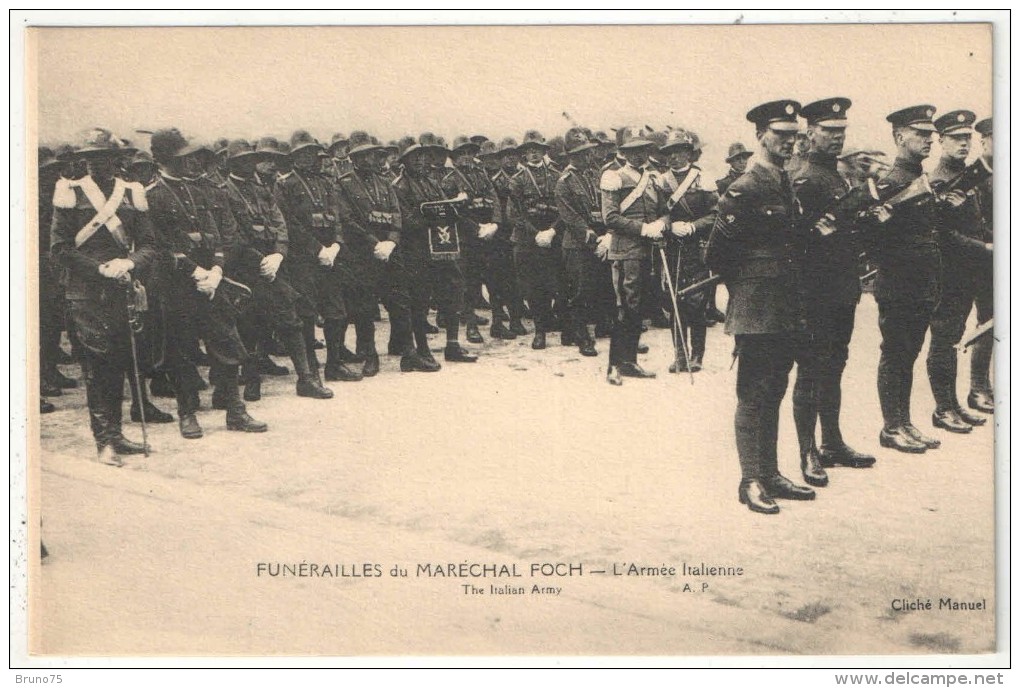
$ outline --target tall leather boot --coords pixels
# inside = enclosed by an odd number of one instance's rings
[[[226,425],[228,430],[255,433],[265,432],[268,428],[267,424],[253,418],[247,413],[245,405],[240,397],[238,381],[238,365],[224,365],[218,380],[218,389],[226,401]]]
[[[182,365],[175,366],[174,386],[176,391],[179,428],[181,435],[186,439],[197,439],[202,437],[204,433],[197,419],[196,414],[199,406],[197,389],[194,388],[194,383],[188,379],[187,373],[182,370]]]
[[[703,359],[705,354],[707,326],[704,324],[696,324],[691,326],[690,332],[691,342],[691,360],[690,365],[692,371],[697,372],[701,370],[703,366]]]
[[[298,396],[321,399],[329,399],[333,397],[333,391],[323,386],[315,377],[308,358],[308,345],[302,330],[292,330],[281,334],[297,375],[297,382],[296,391]]]
[[[141,410],[144,409],[144,415],[146,423],[155,423],[160,424],[172,422],[174,419],[172,415],[163,411],[157,407],[149,400],[146,389],[144,377],[136,381],[132,370],[127,373],[128,377],[128,385],[132,401],[130,412],[130,417],[133,422],[140,422],[142,418]],[[141,391],[139,396],[139,386]]]
[[[373,377],[379,373],[380,363],[375,341],[375,326],[374,319],[370,316],[355,319],[356,347],[356,352],[364,361],[361,372],[364,377]]]
[[[344,348],[344,334],[346,330],[346,321],[337,319],[327,319],[324,324],[324,333],[326,341],[327,357],[325,368],[325,380],[330,381],[358,381],[362,379],[361,372],[348,367],[343,360],[342,352]]]
[[[244,362],[241,367],[241,376],[244,386],[243,400],[249,402],[259,401],[261,398],[261,375],[259,371],[259,362],[261,355],[261,345],[257,345]]]
[[[990,377],[990,368],[993,351],[993,338],[986,335],[975,342],[972,346],[970,369],[970,392],[981,392],[991,395],[992,389]]]

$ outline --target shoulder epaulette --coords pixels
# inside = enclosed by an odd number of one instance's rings
[[[613,169],[607,169],[603,171],[600,180],[600,189],[607,191],[617,191],[621,189],[623,185],[622,180],[617,170]]]
[[[132,204],[138,211],[149,211],[145,189],[141,183],[137,182],[129,182],[125,185],[130,191]]]
[[[733,198],[737,198],[741,196],[742,192],[733,188],[732,185],[727,189],[726,194]]]
[[[54,207],[69,209],[77,206],[77,195],[74,188],[78,185],[63,177],[57,180],[54,190],[53,198],[52,202]]]

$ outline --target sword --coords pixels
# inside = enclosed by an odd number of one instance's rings
[[[694,383],[694,375],[691,369],[687,347],[682,328],[678,305],[677,296],[665,253],[664,246],[660,244],[657,246],[663,267],[663,272],[667,281],[672,303],[675,321],[675,331],[684,355],[684,360],[689,373],[692,386]],[[674,342],[675,354],[677,347],[675,338]],[[675,360],[679,361],[678,354]]]
[[[143,325],[140,311],[135,304],[135,288],[141,286],[139,282],[129,279],[127,280],[128,302],[128,320],[134,380],[138,402],[142,433],[144,457],[149,457],[149,445],[147,439],[147,424],[145,416],[145,407],[142,383],[139,369],[136,338],[136,332],[141,332]]]

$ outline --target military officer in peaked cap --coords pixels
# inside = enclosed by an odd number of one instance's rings
[[[440,369],[429,348],[427,337],[429,294],[434,288],[440,318],[446,331],[445,361],[474,363],[478,358],[459,343],[460,313],[463,301],[464,278],[458,262],[449,255],[438,253],[441,247],[433,245],[429,233],[442,229],[431,224],[422,209],[423,203],[447,200],[440,184],[436,179],[436,165],[439,160],[445,161],[449,151],[439,138],[430,133],[425,133],[401,152],[404,168],[401,174],[393,183],[401,213],[401,237],[400,250],[408,276],[411,299],[411,318],[417,357],[405,360],[416,362],[414,366],[401,369],[428,372]],[[422,360],[428,365],[419,365]]]
[[[557,296],[559,267],[558,230],[559,214],[554,194],[558,173],[544,160],[549,147],[544,138],[538,131],[531,130],[526,132],[517,150],[525,162],[509,182],[507,209],[507,219],[513,229],[514,258],[519,282],[533,315],[535,327],[532,349],[546,348],[546,335],[553,327],[553,301]]]
[[[282,341],[293,364],[297,378],[296,392],[298,396],[319,399],[332,399],[332,391],[322,386],[313,372],[303,332],[304,322],[315,319],[314,304],[292,286],[289,276],[293,269],[288,260],[291,247],[287,225],[272,192],[255,179],[255,164],[268,153],[259,154],[249,142],[238,139],[228,143],[227,162],[229,171],[225,181],[228,203],[238,229],[238,248],[228,257],[227,270],[234,276],[253,290],[253,306],[238,319],[239,331],[251,355],[243,370],[242,378],[245,385],[244,398],[250,402],[261,399],[261,379],[257,362],[264,351],[266,332],[275,331]]]
[[[875,458],[852,449],[844,440],[840,427],[841,380],[847,359],[857,306],[861,293],[858,264],[861,247],[853,227],[836,226],[827,215],[832,204],[847,192],[848,186],[837,170],[837,159],[843,148],[851,100],[838,96],[813,102],[803,107],[800,114],[806,121],[810,148],[792,181],[803,211],[806,251],[803,287],[808,331],[803,348],[797,351],[797,374],[793,394],[793,411],[800,449],[801,467],[805,482],[818,488],[829,483],[825,468],[837,465],[865,468],[874,464]],[[821,424],[821,449],[815,442],[816,421]]]
[[[755,125],[759,146],[755,165],[731,184],[718,203],[717,216],[705,254],[709,268],[722,275],[730,292],[725,331],[735,336],[739,359],[737,378],[736,442],[741,471],[738,499],[753,511],[770,515],[780,511],[775,499],[810,500],[816,496],[812,489],[794,483],[780,473],[777,452],[779,413],[797,348],[803,345],[804,325],[800,278],[803,248],[800,232],[800,214],[789,175],[784,167],[792,156],[798,124],[799,102],[781,99],[760,105],[747,112],[747,119]]]
[[[607,379],[610,384],[621,385],[622,377],[653,378],[655,374],[644,370],[637,362],[642,326],[642,299],[648,274],[647,267],[651,258],[652,242],[661,240],[668,225],[666,202],[658,176],[648,166],[648,155],[655,146],[636,127],[623,127],[617,131],[617,150],[627,163],[618,169],[609,168],[602,171],[599,183],[602,213],[609,235],[608,259],[612,261],[612,273],[618,312],[611,339]]]
[[[150,145],[154,159],[160,168],[157,182],[148,196],[156,235],[166,253],[168,276],[163,300],[166,323],[168,356],[174,381],[181,435],[187,439],[198,439],[204,434],[197,420],[199,383],[196,341],[200,338],[205,344],[211,360],[210,379],[214,386],[213,407],[225,409],[227,429],[247,432],[265,432],[267,425],[250,417],[241,398],[238,385],[239,368],[249,357],[236,328],[237,310],[222,297],[216,298],[224,277],[225,258],[237,245],[236,224],[231,216],[228,224],[220,225],[205,191],[192,180],[200,175],[200,167],[196,154],[201,147],[187,141],[176,128],[154,132]]]
[[[968,396],[968,407],[984,413],[994,413],[994,399],[993,390],[989,374],[994,340],[990,335],[975,341],[971,348],[970,389]],[[990,262],[976,279],[976,308],[978,325],[984,324],[993,318],[993,271]],[[984,240],[989,244],[993,244],[993,192],[992,177],[977,187],[975,199],[979,207]],[[992,118],[986,118],[975,123],[975,129],[981,137],[982,158],[991,168],[993,160],[993,139]]]
[[[140,184],[127,182],[117,176],[115,162],[124,152],[108,129],[93,129],[88,132],[83,146],[73,155],[86,163],[88,174],[76,180],[62,179],[55,184],[50,242],[53,259],[66,273],[65,297],[69,307],[69,316],[77,332],[92,433],[98,447],[98,460],[106,465],[123,466],[122,455],[142,453],[146,448],[123,437],[121,423],[125,372],[133,368],[128,317],[128,300],[134,297],[131,284],[134,274],[148,268],[155,260],[157,251],[145,193]]]
[[[878,369],[878,391],[884,424],[880,434],[880,445],[909,453],[921,453],[941,446],[941,441],[923,434],[911,423],[910,406],[914,366],[940,294],[940,254],[936,236],[938,219],[933,197],[921,195],[919,202],[901,205],[893,213],[883,206],[876,208],[862,225],[873,235],[871,256],[878,269],[874,290],[879,309],[879,325],[882,336],[881,353]],[[894,112],[886,117],[891,126],[898,154],[891,170],[877,182],[879,189],[906,189],[923,175],[922,162],[930,153],[933,133],[937,130],[932,121],[936,108],[930,105],[917,105]]]
[[[927,359],[927,370],[936,406],[932,418],[933,426],[962,435],[985,423],[985,419],[966,410],[959,403],[956,387],[958,364],[957,346],[961,339],[978,291],[979,280],[991,274],[991,242],[987,243],[976,189],[968,192],[951,192],[939,208],[941,264],[941,293],[930,323],[931,337]],[[941,140],[941,157],[930,178],[935,190],[948,183],[965,170],[974,133],[975,113],[965,110],[955,110],[941,116],[934,121]]]
[[[600,319],[597,309],[599,305],[598,279],[603,276],[596,250],[599,238],[607,233],[603,219],[594,154],[598,146],[583,130],[575,127],[565,132],[564,141],[568,163],[556,184],[556,196],[560,217],[564,226],[562,247],[567,276],[566,300],[569,308],[568,321],[565,325],[573,335],[582,356],[596,356],[595,341],[588,327],[589,322]]]
[[[463,193],[466,197],[466,204],[461,215],[462,242],[465,279],[464,312],[467,317],[467,340],[474,343],[480,343],[484,340],[478,330],[478,321],[472,305],[481,297],[481,289],[484,282],[490,295],[493,310],[492,331],[501,338],[511,335],[498,316],[505,298],[499,283],[491,279],[492,271],[491,267],[494,250],[493,240],[497,234],[502,218],[498,196],[486,172],[475,160],[482,147],[465,136],[455,138],[451,152],[453,165],[443,181],[443,191],[449,199]]]

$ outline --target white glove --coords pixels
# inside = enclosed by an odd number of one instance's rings
[[[211,300],[214,296],[217,288],[222,280],[222,270],[217,266],[210,270],[204,271],[204,275],[196,282],[196,287],[199,292],[208,295]]]
[[[386,240],[387,241],[380,241],[374,246],[373,254],[375,258],[384,261],[388,261],[392,253],[396,246],[394,242]]]
[[[480,239],[487,240],[492,238],[498,230],[498,225],[495,223],[484,223],[479,225],[478,230],[478,236]]]
[[[99,271],[102,276],[112,279],[121,280],[129,276],[130,271],[136,267],[132,260],[121,258],[115,258],[99,266]]]
[[[612,238],[612,234],[606,233],[600,237],[597,243],[595,252],[597,257],[604,261],[607,257],[611,246]]]
[[[467,200],[468,196],[467,196],[466,192],[461,191],[452,199],[450,200],[457,201],[462,201]]]
[[[271,281],[275,280],[278,271],[283,260],[283,255],[279,253],[274,253],[264,257],[260,263],[260,274]]]
[[[832,220],[825,215],[818,220],[814,226],[814,229],[823,237],[829,236],[835,232],[836,228]]]
[[[555,229],[550,228],[545,230],[541,231],[536,234],[535,241],[538,246],[545,248],[551,247],[555,234]]]
[[[334,243],[328,247],[323,247],[318,254],[318,259],[321,265],[328,267],[332,266],[339,251],[339,244]]]
[[[646,238],[657,239],[661,238],[665,229],[665,223],[661,218],[650,223],[646,223],[642,224],[641,232],[641,236]]]
[[[890,210],[886,205],[881,205],[874,209],[873,212],[874,216],[879,223],[884,223],[891,219],[892,215]]]
[[[693,223],[685,221],[673,221],[670,226],[670,230],[676,237],[685,237],[693,235],[695,231],[695,227]]]
[[[197,266],[191,275],[193,279],[197,282],[201,282],[207,279],[209,271],[205,269],[200,266]]]

